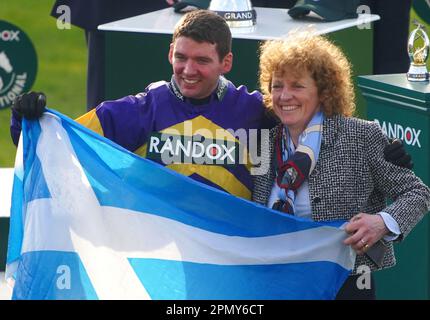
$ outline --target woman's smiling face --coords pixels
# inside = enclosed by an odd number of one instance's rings
[[[282,123],[290,129],[299,130],[300,132],[304,130],[316,112],[320,111],[320,100],[316,83],[309,72],[304,72],[299,76],[298,76],[286,69],[283,73],[275,72],[272,79],[271,92],[274,113],[278,116]]]

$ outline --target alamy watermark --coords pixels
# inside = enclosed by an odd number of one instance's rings
[[[371,272],[370,268],[366,265],[361,265],[357,267],[357,274],[360,274],[356,281],[356,285],[359,290],[367,290],[371,289]]]
[[[369,6],[365,5],[360,5],[359,7],[358,5],[356,12],[358,15],[358,19],[359,23],[357,26],[357,28],[361,30],[366,29],[371,29],[371,10]]]
[[[56,272],[58,275],[56,285],[59,290],[67,290],[71,289],[71,271],[69,266],[65,265],[59,265]]]
[[[71,29],[71,10],[69,6],[65,5],[61,5],[57,7],[56,12],[56,13],[61,15],[57,18],[57,28],[61,30],[67,29]]]

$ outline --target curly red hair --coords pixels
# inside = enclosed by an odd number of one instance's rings
[[[323,36],[317,36],[310,33],[293,34],[282,40],[275,40],[267,41],[260,46],[260,87],[266,106],[270,109],[272,108],[271,89],[272,76],[274,72],[279,72],[282,74],[287,70],[298,76],[304,72],[309,72],[316,83],[318,89],[318,93],[322,106],[322,111],[328,116],[339,114],[346,116],[352,116],[355,110],[355,94],[353,84],[351,78],[351,66],[345,55],[340,48],[335,45]]]

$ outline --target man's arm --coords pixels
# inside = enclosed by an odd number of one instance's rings
[[[146,140],[146,138],[153,128],[154,108],[152,95],[146,92],[136,96],[127,96],[117,100],[103,102],[94,109],[80,117],[76,121],[99,134],[117,143],[128,150],[133,152],[143,145]],[[10,130],[13,141],[17,146],[21,130],[21,124],[22,118],[31,119],[37,119],[41,117],[46,108],[46,98],[44,94],[40,93],[30,92],[17,97],[12,108],[12,116]]]
[[[398,166],[410,169],[414,168],[413,167],[413,162],[411,156],[407,153],[401,140],[399,139],[395,139],[393,140],[389,140],[390,144],[385,147],[384,150],[384,159]]]

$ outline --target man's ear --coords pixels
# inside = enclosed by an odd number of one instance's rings
[[[232,52],[229,52],[223,59],[223,63],[222,61],[223,67],[223,74],[228,73],[230,71],[231,71],[233,63],[233,56]]]
[[[173,64],[173,55],[174,45],[172,42],[169,47],[168,59],[171,64]]]

